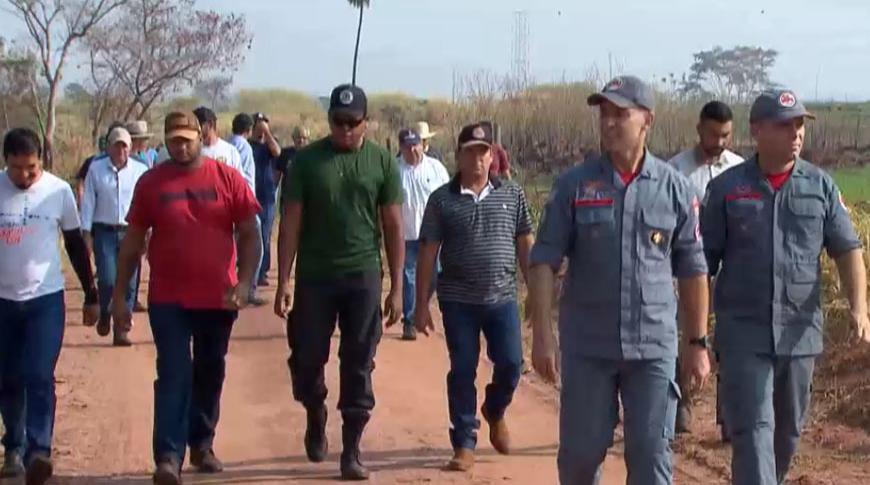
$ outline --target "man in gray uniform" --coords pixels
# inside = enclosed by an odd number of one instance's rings
[[[732,483],[740,485],[782,485],[795,452],[808,407],[815,359],[822,351],[823,337],[820,298],[820,257],[823,247],[836,262],[859,339],[870,342],[870,329],[866,301],[866,275],[861,246],[837,187],[829,174],[799,158],[805,134],[804,120],[812,117],[791,90],[766,91],[755,100],[750,113],[751,133],[757,144],[757,156],[711,181],[705,197],[702,222],[704,244],[711,276],[717,276],[715,303],[717,325],[714,345],[719,353],[725,422],[732,439]]]
[[[676,298],[671,280],[678,278],[681,312],[685,316],[683,366],[695,385],[702,385],[711,370],[706,348],[706,322],[708,311],[708,281],[698,223],[699,200],[695,191],[677,171],[648,152],[645,143],[655,115],[653,91],[637,77],[623,76],[608,83],[601,93],[590,96],[588,103],[600,108],[600,125],[604,155],[571,169],[555,182],[531,256],[531,290],[533,314],[533,367],[545,380],[555,381],[557,372],[554,328],[550,321],[554,275],[566,255],[570,262],[559,313],[561,353],[561,399],[559,467],[560,482],[566,485],[592,485],[600,481],[600,467],[612,442],[621,396],[625,420],[625,452],[629,485],[663,485],[672,483],[672,456],[670,447],[679,392],[675,379],[677,348]]]

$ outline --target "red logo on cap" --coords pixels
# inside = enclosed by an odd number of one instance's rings
[[[797,100],[793,93],[789,92],[783,92],[779,98],[779,104],[784,107],[789,108],[793,107],[797,104]]]
[[[620,78],[616,78],[612,80],[605,86],[604,90],[607,91],[617,90],[623,87],[623,80]]]

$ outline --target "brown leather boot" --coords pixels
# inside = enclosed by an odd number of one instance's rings
[[[496,420],[491,418],[486,411],[484,407],[481,411],[484,418],[487,422],[490,428],[489,435],[490,442],[495,450],[499,453],[505,455],[510,454],[510,447],[511,443],[509,430],[504,416]]]
[[[454,455],[446,465],[444,469],[448,471],[465,472],[469,471],[473,468],[475,460],[474,451],[466,448],[458,448],[454,451]]]

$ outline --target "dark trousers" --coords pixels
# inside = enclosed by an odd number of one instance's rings
[[[477,392],[475,383],[480,354],[480,333],[486,338],[488,355],[494,366],[492,381],[486,388],[486,395],[483,407],[490,419],[500,419],[511,402],[522,373],[522,348],[521,327],[516,300],[503,303],[480,305],[441,301],[440,304],[450,360],[450,370],[447,377],[449,413],[451,423],[450,438],[453,448],[475,449],[480,422],[477,418]]]
[[[340,332],[339,356],[340,360],[340,393],[338,407],[346,420],[350,417],[367,419],[375,404],[371,378],[377,346],[382,336],[381,295],[381,274],[378,270],[326,279],[299,279],[296,284],[293,310],[287,322],[288,343],[291,353],[288,361],[292,380],[294,398],[310,410],[323,405],[327,395],[323,369],[330,355],[330,341],[335,329],[337,319]]]
[[[720,354],[720,368],[725,424],[731,437],[732,447],[732,483],[736,485],[776,485],[784,483],[793,457],[796,452],[809,407],[815,356],[775,356],[723,350]]]
[[[259,269],[257,280],[265,280],[271,268],[271,245],[272,233],[276,212],[274,201],[270,204],[261,202],[261,211],[259,215],[261,226],[261,233],[263,248],[261,263]]]
[[[218,310],[188,310],[177,305],[153,304],[149,306],[150,323],[157,352],[157,379],[154,385],[155,390],[153,448],[155,460],[170,458],[183,462],[187,445],[191,448],[204,451],[212,448],[220,410],[220,400],[225,374],[225,358],[228,348],[233,324],[238,315],[236,311]]]
[[[55,414],[56,400],[54,378],[54,372],[61,348],[64,332],[65,308],[63,290],[52,294],[20,302],[0,299],[0,409],[5,429],[2,444],[7,452],[15,452],[27,459],[34,452],[50,456]]]
[[[126,233],[126,228],[119,226],[113,226],[94,223],[92,230],[94,249],[94,255],[97,272],[97,279],[100,302],[100,318],[104,320],[111,318],[110,307],[111,298],[114,290],[117,271],[117,262],[120,245]],[[136,299],[136,293],[138,289],[138,267],[129,281],[128,290],[125,296],[128,308],[132,309]]]

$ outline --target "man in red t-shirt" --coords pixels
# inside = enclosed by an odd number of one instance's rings
[[[124,279],[114,288],[113,313],[116,324],[129,326],[130,311],[123,303],[127,283],[144,247],[147,231],[152,231],[147,254],[150,265],[149,317],[157,353],[157,379],[155,384],[154,451],[157,468],[153,481],[159,485],[181,484],[180,471],[188,445],[191,452],[191,464],[201,472],[221,472],[223,467],[212,449],[225,370],[225,358],[234,321],[247,300],[259,254],[256,216],[260,207],[241,174],[233,168],[201,155],[201,129],[196,117],[186,113],[170,113],[165,120],[165,138],[171,159],[146,173],[137,183],[128,217],[129,228],[121,247],[118,263],[118,277]],[[234,231],[238,232],[239,262],[237,276]]]

